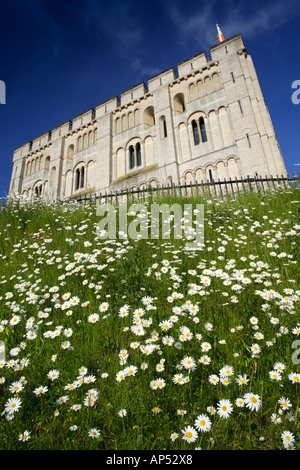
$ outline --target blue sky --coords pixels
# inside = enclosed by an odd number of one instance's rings
[[[216,22],[220,24],[225,39],[241,32],[248,52],[252,56],[288,171],[292,175],[299,169],[295,164],[300,163],[300,106],[292,103],[292,83],[300,78],[300,0],[247,1],[219,0],[200,1],[174,0],[157,1],[101,0],[10,0],[0,4],[0,79],[6,83],[6,104],[0,104],[0,197],[4,197],[8,190],[12,167],[12,158],[14,149],[62,123],[114,96],[164,70],[174,67],[180,62],[217,44]]]

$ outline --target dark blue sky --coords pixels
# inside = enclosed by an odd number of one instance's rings
[[[100,0],[14,0],[2,1],[0,13],[0,79],[6,83],[6,105],[0,104],[0,198],[8,191],[12,167],[12,158],[14,149],[62,123],[114,96],[164,70],[174,67],[180,62],[202,51],[209,52],[209,48],[216,44],[216,22],[220,24],[225,39],[241,32],[248,52],[252,56],[288,171],[292,175],[299,169],[295,164],[300,162],[300,106],[292,103],[292,83],[300,78],[300,0],[247,1],[219,0],[200,1],[174,0],[153,1],[119,0],[104,1]]]

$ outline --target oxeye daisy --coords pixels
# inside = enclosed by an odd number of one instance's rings
[[[21,392],[24,388],[23,384],[19,381],[20,382],[14,382],[10,385],[9,390],[12,393],[16,393],[14,394]]]
[[[6,413],[13,412],[13,413],[19,410],[20,407],[22,402],[21,399],[17,398],[10,398],[6,403],[4,409]]]
[[[119,371],[116,375],[116,379],[119,383],[120,382],[125,379],[126,375],[124,372],[125,371]]]
[[[100,432],[97,428],[93,428],[89,430],[88,433],[89,436],[94,439],[94,438],[98,438],[100,436]]]
[[[227,365],[223,367],[220,371],[220,376],[223,377],[229,377],[233,375],[234,375],[234,370],[232,366],[229,366]]]
[[[165,387],[166,383],[164,379],[160,378],[157,379],[158,387],[160,389],[161,389]]]
[[[290,373],[288,377],[291,382],[292,380],[292,383],[296,383],[300,384],[300,374],[298,374],[293,372],[291,373]]]
[[[183,374],[175,374],[172,379],[175,384],[181,384],[181,385],[185,383],[185,380]]]
[[[249,381],[249,380],[245,374],[243,375],[244,376],[240,375],[236,378],[236,383],[237,381],[238,385],[246,385]]]
[[[185,368],[189,370],[194,370],[196,367],[196,363],[194,359],[192,357],[188,356],[181,360],[181,365]]]
[[[283,410],[287,410],[292,407],[292,403],[291,402],[288,398],[282,397],[278,400],[278,402],[280,406]]]
[[[152,390],[156,390],[158,388],[158,384],[157,380],[152,380],[150,383],[150,387]]]
[[[157,372],[161,372],[164,371],[165,368],[164,365],[159,363],[159,364],[156,365],[156,370]]]
[[[156,407],[153,408],[152,411],[154,414],[158,414],[161,410],[160,408],[156,406]]]
[[[128,376],[134,376],[136,373],[138,369],[136,366],[131,365],[131,366],[126,367],[124,370],[125,375]]]
[[[29,440],[30,438],[30,432],[26,430],[27,431],[25,431],[19,435],[19,441],[24,441],[22,442]]]
[[[282,376],[281,375],[278,371],[273,370],[269,372],[269,375],[270,379],[277,381],[281,381],[282,380]]]
[[[99,318],[99,314],[95,313],[91,314],[88,317],[88,322],[91,323],[96,323],[98,321],[100,317]]]
[[[47,375],[48,378],[53,381],[54,380],[59,377],[59,373],[60,374],[58,370],[50,370]]]
[[[87,368],[83,366],[84,367],[79,368],[78,371],[79,375],[82,376],[86,375],[88,371],[88,370]]]
[[[261,400],[259,396],[259,395],[254,394],[250,393],[246,393],[243,398],[246,406],[248,408],[252,411],[258,411],[261,406]]]
[[[235,402],[238,407],[244,407],[245,403],[243,399],[241,398],[237,398]]]
[[[233,411],[233,407],[230,401],[226,399],[224,399],[219,401],[218,406],[217,412],[220,417],[223,418],[228,418],[232,411]]]
[[[209,376],[209,382],[214,385],[218,385],[217,384],[219,381],[219,377],[217,375],[213,374]]]
[[[38,387],[32,392],[37,396],[41,395],[47,392],[48,391],[48,387],[46,386],[41,386],[39,387]]]
[[[207,355],[203,355],[199,360],[199,362],[205,365],[209,365],[211,361],[211,358]]]
[[[75,404],[71,406],[71,409],[75,411],[79,411],[81,409],[81,405],[79,404]]]
[[[283,431],[281,435],[282,440],[283,444],[285,447],[294,444],[295,438],[293,434],[289,431]]]
[[[198,436],[198,434],[196,430],[192,427],[190,426],[186,426],[182,431],[182,435],[183,433],[182,439],[188,442],[188,443],[192,443],[195,442]]]
[[[200,414],[196,419],[194,424],[197,430],[200,431],[205,432],[209,432],[211,428],[211,421],[206,415]]]
[[[221,376],[220,380],[220,384],[221,382],[224,386],[228,386],[231,382],[231,379],[229,377]]]
[[[274,412],[271,416],[271,421],[275,424],[280,424],[282,420],[281,420],[280,416],[279,416],[275,413]]]

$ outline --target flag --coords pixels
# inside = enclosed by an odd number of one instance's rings
[[[218,41],[221,42],[225,40],[225,39],[218,24],[216,25],[218,33],[217,38]]]

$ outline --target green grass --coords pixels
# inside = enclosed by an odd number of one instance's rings
[[[99,218],[94,205],[58,204],[39,201],[32,204],[11,201],[0,212],[0,338],[5,349],[5,360],[0,363],[0,449],[32,449],[179,450],[196,448],[226,450],[285,449],[281,433],[288,430],[294,437],[293,447],[300,449],[299,429],[300,385],[291,381],[290,374],[300,374],[300,344],[292,346],[299,337],[299,189],[291,188],[263,193],[252,193],[222,200],[211,197],[167,197],[153,199],[160,204],[204,204],[204,248],[194,252],[184,251],[184,239],[165,238],[101,240],[94,235]],[[260,396],[261,404],[257,411],[237,406],[236,401],[247,393]],[[214,374],[220,379],[220,371],[225,365],[234,368],[229,384],[211,384],[209,378]],[[221,418],[217,412],[219,401],[229,399],[233,408],[228,418]],[[195,421],[201,413],[211,420],[211,429],[207,432],[197,431]],[[10,418],[4,410],[10,398],[20,398],[21,406]],[[131,329],[140,310],[144,313],[139,319],[148,321],[141,336]],[[128,366],[136,366],[136,373],[118,382],[115,376]],[[269,375],[277,362],[285,365],[279,381],[272,380]],[[190,425],[198,435],[194,442],[183,440],[183,430]],[[187,370],[181,362],[187,356],[195,361],[195,369]],[[152,389],[149,383],[159,378],[165,379],[164,388]],[[181,373],[190,380],[182,385],[174,383],[174,376]],[[86,398],[90,390],[96,390],[96,400],[87,407]],[[11,390],[11,384],[21,381],[24,388],[18,394]],[[284,411],[278,400],[284,397],[290,400],[291,407]],[[37,397],[32,391],[41,386],[49,387],[46,393]],[[119,353],[124,349],[129,353],[126,363],[120,364]],[[248,383],[238,386],[237,376],[246,374]],[[46,374],[56,369],[60,375],[53,382]],[[18,437],[25,431],[30,431],[30,439],[22,442]],[[175,340],[171,346],[164,344],[164,336],[172,336]],[[169,330],[163,330],[161,322],[172,318]],[[275,424],[270,418],[275,412],[282,422]],[[98,429],[98,438],[89,437],[89,430]],[[88,318],[96,312],[99,320],[92,324]],[[128,305],[128,315],[120,317],[120,310]],[[259,344],[260,352],[254,356],[251,347]],[[190,339],[181,336],[183,326],[190,334]],[[117,412],[126,408],[127,415],[121,418]],[[205,354],[211,361],[207,364],[200,362]],[[57,332],[57,337],[46,337],[46,332]],[[27,337],[29,331],[36,333],[34,340]],[[77,412],[71,408],[76,403],[82,407]],[[209,343],[210,350],[202,351],[204,343]],[[67,397],[66,403],[56,403],[62,397]],[[73,306],[64,304],[76,297]],[[78,371],[82,367],[87,369],[85,376]],[[149,346],[153,346],[151,354],[144,353]],[[84,377],[92,377],[93,382],[84,382]],[[153,200],[149,199],[146,205],[149,211]],[[171,440],[171,433],[178,433],[177,439]],[[20,322],[11,324],[17,314]],[[257,320],[257,330],[252,322],[254,316]],[[164,367],[162,371],[156,369],[162,362]],[[206,323],[212,324],[212,330],[207,330]],[[144,300],[151,297],[148,307]],[[68,347],[61,347],[68,340]],[[65,389],[72,383],[73,389]]]

